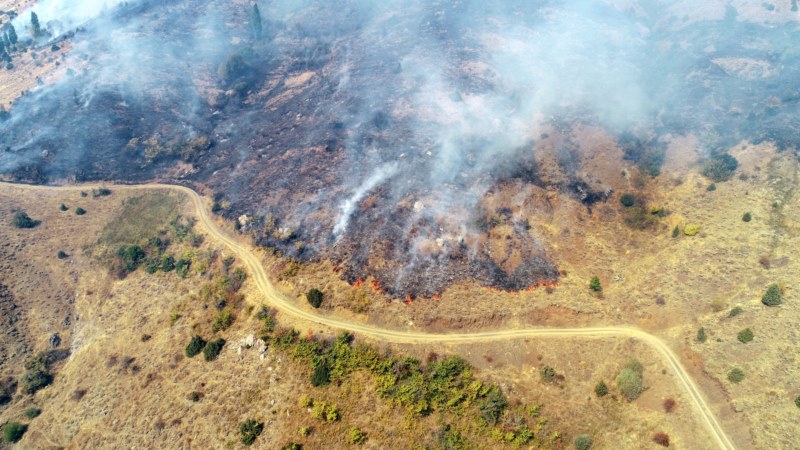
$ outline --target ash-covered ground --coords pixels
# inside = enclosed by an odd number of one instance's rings
[[[72,14],[57,0],[48,0],[35,7],[50,35],[29,41],[30,50],[46,56],[52,44],[65,37],[73,41],[67,77],[37,89],[18,99],[0,128],[0,168],[9,178],[40,183],[68,180],[167,181],[207,187],[217,193],[215,208],[263,244],[301,261],[329,259],[350,283],[372,276],[390,295],[433,296],[453,283],[470,280],[499,289],[516,290],[558,279],[557,266],[529,226],[529,219],[548,210],[547,192],[570,195],[590,208],[614,194],[611,184],[585,170],[586,146],[571,137],[575,126],[591,125],[618,139],[627,159],[648,176],[657,176],[666,145],[676,137],[694,134],[710,157],[741,141],[772,141],[781,149],[796,150],[800,135],[796,123],[800,98],[800,38],[796,3],[703,2],[621,1],[594,2],[526,1],[496,2],[461,1],[407,2],[400,7],[368,0],[337,2],[279,1],[253,3],[218,1],[105,1],[103,12]],[[544,146],[555,155],[556,167],[540,164]],[[497,201],[499,191],[520,194]],[[13,22],[22,30],[27,11]]]

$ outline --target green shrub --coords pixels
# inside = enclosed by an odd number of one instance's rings
[[[212,325],[212,332],[217,332],[226,330],[233,324],[234,318],[230,309],[226,308],[217,313],[217,314]]]
[[[361,430],[357,428],[351,428],[349,431],[349,440],[351,444],[358,445],[362,443],[367,440],[367,435]]]
[[[716,182],[728,181],[733,175],[738,166],[738,162],[732,155],[725,153],[717,154],[706,160],[703,169],[702,174]]]
[[[745,328],[738,333],[737,338],[740,342],[744,343],[748,343],[752,341],[754,339],[754,335],[753,331],[749,328]]]
[[[311,377],[311,384],[316,387],[326,385],[330,383],[330,377],[329,368],[327,362],[323,361],[319,361],[314,368]]]
[[[704,328],[702,327],[698,329],[697,333],[696,340],[701,343],[705,343],[707,339],[706,333]]]
[[[62,250],[59,250],[57,254],[57,258],[60,259],[64,259],[68,257],[68,254]]]
[[[623,368],[620,372],[616,380],[617,387],[624,396],[630,401],[632,401],[639,397],[644,389],[643,384],[643,367],[637,360],[631,359]]]
[[[21,440],[24,434],[26,433],[28,426],[17,422],[11,422],[4,426],[3,431],[3,435],[5,443],[15,443]]]
[[[77,207],[75,210],[75,214],[80,216],[86,214],[86,210],[80,207]]]
[[[744,312],[742,308],[738,306],[737,306],[730,310],[729,317],[735,317],[743,313]]]
[[[503,412],[507,406],[507,401],[501,391],[496,386],[492,386],[480,402],[479,409],[481,413],[481,416],[486,423],[493,426],[498,423]]]
[[[253,444],[258,436],[263,432],[264,427],[264,423],[255,421],[254,419],[249,419],[241,424],[240,427],[241,441],[245,446],[249,446]]]
[[[716,184],[712,183],[705,189],[710,192],[715,191],[717,187],[716,188]]]
[[[319,289],[313,288],[306,294],[307,301],[315,308],[319,308],[321,306],[323,299],[323,294]]]
[[[592,291],[597,292],[601,291],[603,289],[602,288],[599,277],[595,276],[593,276],[590,280],[589,286]]]
[[[677,238],[678,237],[680,233],[680,229],[677,225],[673,228],[672,235],[673,238]]]
[[[797,407],[800,408],[800,395],[798,395],[795,399],[795,401],[794,402]]]
[[[540,371],[540,376],[542,381],[550,383],[554,382],[556,377],[556,373],[555,369],[549,366],[544,366]]]
[[[340,419],[340,414],[338,409],[335,404],[328,404],[324,402],[314,402],[312,414],[315,418],[329,422],[333,422]]]
[[[289,442],[280,449],[283,450],[301,450],[304,448],[301,444],[293,442]]]
[[[191,358],[198,354],[203,350],[207,343],[201,336],[195,335],[197,336],[192,337],[188,345],[186,346],[185,351],[186,356]]]
[[[762,304],[769,306],[776,306],[782,304],[782,292],[780,286],[777,284],[771,284],[768,288],[766,292],[762,297]]]
[[[14,216],[12,223],[15,227],[23,229],[32,228],[36,227],[40,222],[31,218],[23,211],[18,211]]]
[[[226,342],[224,339],[220,338],[213,341],[208,342],[205,346],[203,350],[204,359],[207,361],[212,361],[216,359],[224,346]]]
[[[41,414],[42,410],[39,408],[34,407],[28,409],[24,411],[24,416],[29,419],[33,419],[37,417]]]
[[[738,368],[733,368],[728,372],[727,377],[728,380],[734,383],[740,383],[745,377],[745,375],[742,369]]]
[[[585,434],[582,434],[575,437],[574,444],[576,450],[589,450],[591,447],[593,442],[590,436]]]
[[[688,236],[694,236],[699,233],[701,229],[700,225],[694,224],[687,224],[684,228],[684,234]]]
[[[34,394],[38,391],[51,384],[54,376],[50,373],[46,354],[41,353],[36,356],[28,360],[25,365],[26,371],[21,378],[22,387],[24,392],[30,394]]]
[[[750,212],[745,212],[742,217],[742,220],[745,222],[749,222],[752,220],[752,216]]]
[[[623,206],[627,208],[633,206],[635,203],[635,199],[633,195],[631,194],[623,194],[620,198],[620,202]]]
[[[175,258],[169,255],[165,255],[161,257],[160,265],[160,269],[164,272],[169,272],[175,269]]]
[[[191,264],[192,263],[188,260],[181,258],[176,262],[175,267],[176,274],[182,278],[186,278],[188,275]]]
[[[596,385],[594,390],[596,395],[599,397],[603,397],[608,394],[608,388],[604,381],[600,380]]]
[[[69,209],[64,203],[63,203],[61,203],[59,208],[61,212],[66,211]]]

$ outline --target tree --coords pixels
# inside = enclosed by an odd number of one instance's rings
[[[64,203],[63,203],[62,202],[59,208],[61,212],[66,211],[69,209]]]
[[[593,276],[590,280],[589,286],[592,291],[597,292],[601,291],[603,289],[602,288],[599,277],[595,276]]]
[[[631,194],[623,194],[620,198],[620,202],[625,208],[633,206],[635,202],[635,197]]]
[[[193,357],[198,354],[203,350],[206,345],[206,341],[200,336],[196,335],[191,339],[189,343],[185,349],[185,353],[187,357]]]
[[[600,380],[596,385],[594,390],[595,392],[598,397],[603,397],[608,394],[608,390],[607,386],[604,381]]]
[[[27,430],[27,425],[21,424],[17,422],[9,422],[3,429],[3,437],[5,442],[10,443],[15,443],[19,441],[23,436]]]
[[[750,212],[745,212],[742,217],[742,220],[745,222],[749,222],[752,220],[752,216]]]
[[[20,211],[15,214],[12,224],[18,228],[32,228],[36,227],[39,223],[39,221],[31,219],[24,211]]]
[[[324,360],[318,362],[314,368],[311,378],[311,384],[316,387],[326,385],[330,383],[330,377],[329,368],[326,362]]]
[[[262,38],[263,30],[262,18],[257,4],[254,4],[252,13],[251,18],[251,26],[253,34],[254,40],[259,40]]]
[[[768,288],[766,292],[762,297],[762,303],[767,306],[776,306],[782,304],[782,294],[780,286],[777,284],[771,284]]]
[[[82,215],[86,214],[86,210],[80,207],[77,207],[75,210],[75,214],[78,215]]]
[[[323,293],[319,290],[313,287],[306,295],[307,300],[314,308],[318,308],[321,306],[323,299]]]
[[[40,37],[42,34],[42,32],[38,16],[35,12],[31,12],[31,29],[33,37]]]
[[[586,434],[576,435],[574,442],[575,450],[589,450],[591,447],[593,442],[590,436]]]
[[[224,339],[220,338],[219,339],[209,342],[205,345],[203,351],[204,359],[207,361],[212,361],[216,359],[224,346],[226,342]]]
[[[753,331],[749,328],[745,328],[738,333],[737,338],[740,342],[744,343],[748,343],[752,341],[754,339],[754,335]]]
[[[18,36],[14,27],[11,23],[10,24],[9,22],[8,27],[6,34],[8,41],[11,45],[16,45],[18,42]]]
[[[640,396],[643,390],[643,367],[637,360],[632,359],[623,367],[616,380],[617,385],[620,391],[629,401],[633,401]]]
[[[249,446],[253,444],[258,436],[263,432],[264,426],[264,422],[259,422],[253,419],[249,419],[241,424],[240,427],[241,441],[244,445]]]
[[[745,377],[744,371],[742,369],[738,368],[733,368],[728,372],[727,379],[732,382],[737,384],[741,382]]]
[[[697,333],[696,340],[701,343],[705,343],[707,338],[705,330],[702,326],[701,328],[698,329]]]

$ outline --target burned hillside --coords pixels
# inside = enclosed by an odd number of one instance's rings
[[[748,18],[729,11],[719,17],[688,22],[658,2],[643,1],[628,9],[605,4],[592,11],[558,2],[505,2],[500,6],[467,1],[412,2],[401,10],[374,2],[317,3],[283,2],[260,3],[259,13],[249,4],[216,1],[126,2],[81,24],[68,59],[69,76],[30,92],[17,101],[2,126],[0,166],[8,178],[52,184],[66,180],[167,181],[207,188],[216,193],[215,211],[236,222],[260,243],[300,261],[328,259],[351,284],[372,277],[379,288],[397,296],[435,296],[451,284],[469,280],[500,289],[517,290],[558,281],[557,267],[528,221],[549,213],[552,192],[591,207],[606,201],[617,187],[612,179],[587,167],[590,145],[575,138],[574,129],[591,125],[618,139],[623,154],[617,165],[632,164],[647,177],[658,176],[668,141],[677,136],[695,135],[709,157],[742,140],[775,142],[782,149],[796,149],[798,134],[791,122],[798,107],[796,37],[789,33],[794,22],[785,15]],[[35,52],[49,46],[48,39],[29,41]]]

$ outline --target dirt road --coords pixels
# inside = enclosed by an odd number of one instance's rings
[[[386,329],[318,315],[299,306],[295,301],[284,296],[270,281],[259,257],[251,246],[239,242],[222,229],[211,215],[209,207],[198,193],[187,187],[171,185],[149,184],[145,185],[112,185],[115,190],[151,190],[165,189],[182,192],[190,198],[194,205],[199,222],[204,226],[211,237],[221,242],[237,255],[246,266],[266,300],[282,312],[318,324],[349,331],[380,340],[398,343],[420,344],[449,343],[453,344],[542,337],[627,338],[635,338],[647,344],[661,355],[691,399],[696,411],[718,446],[723,449],[736,449],[708,405],[699,389],[672,350],[659,338],[633,327],[542,328],[513,329],[470,333],[436,334],[420,332]],[[0,186],[41,190],[85,190],[101,187],[98,185],[86,185],[58,187],[10,184],[0,182]]]

